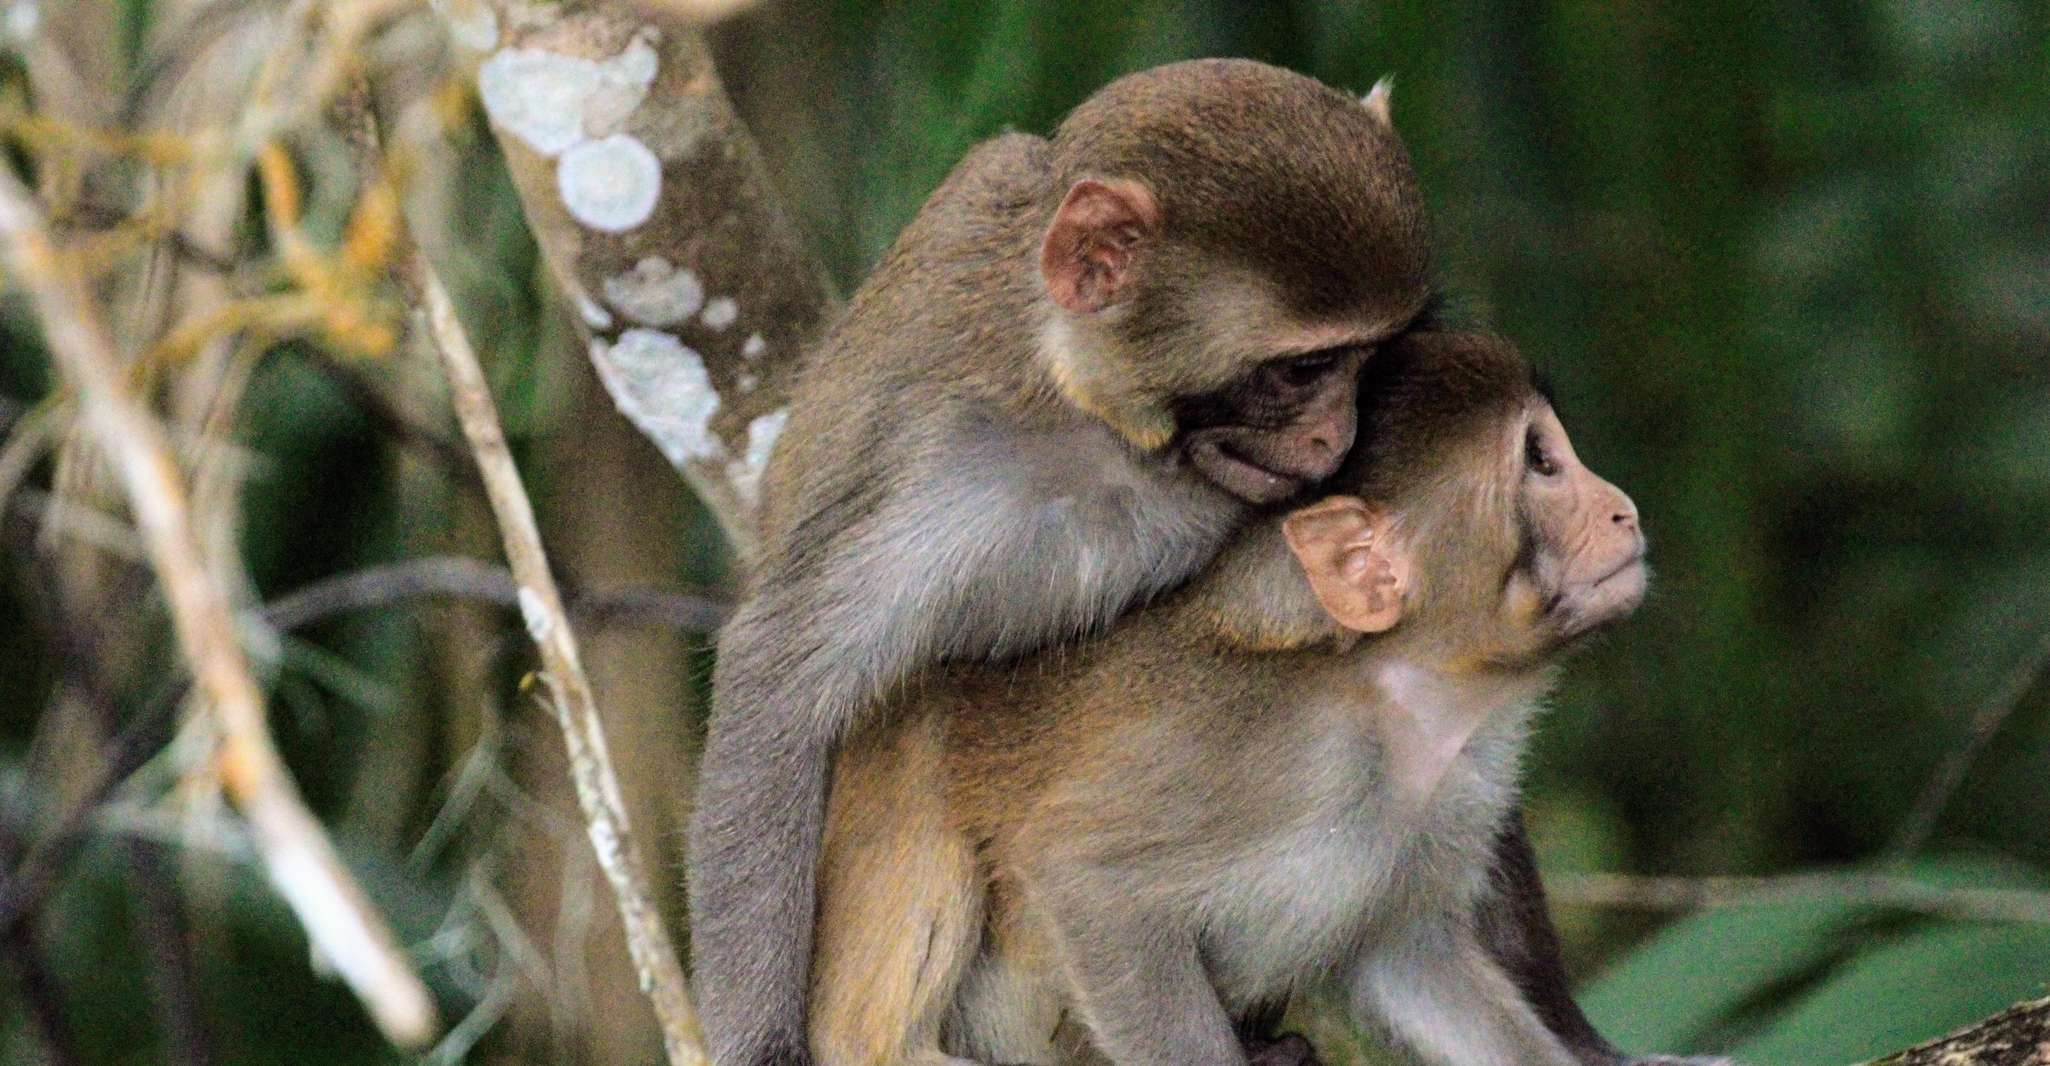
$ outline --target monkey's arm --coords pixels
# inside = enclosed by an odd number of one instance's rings
[[[1412,930],[1399,942],[1371,944],[1353,972],[1352,1004],[1361,1020],[1379,1019],[1391,1034],[1433,1066],[1579,1066],[1575,1056],[1539,1019],[1510,977],[1486,951],[1466,925],[1449,917],[1446,921]]]
[[[1009,487],[1026,478],[987,445],[963,471],[908,458],[888,485],[858,486],[823,508],[791,539],[811,545],[764,561],[757,592],[735,615],[720,638],[712,713],[692,830],[689,883],[693,954],[702,980],[698,991],[715,1062],[721,1066],[748,1066],[803,1061],[817,863],[832,752],[877,698],[938,661],[1028,650],[1089,626],[1089,610],[1121,609],[1131,593],[1096,583],[1048,581],[1046,576],[1084,573],[1075,556],[1097,535]]]
[[[1167,916],[1106,907],[1100,890],[1093,901],[1066,908],[1057,902],[1048,908],[1060,949],[1089,1028],[1103,1055],[1120,1066],[1243,1066],[1247,1061],[1238,1037],[1202,963],[1196,935]],[[1092,886],[1103,891],[1117,882],[1107,879]]]
[[[1481,943],[1510,977],[1540,1021],[1586,1066],[1728,1066],[1730,1060],[1718,1057],[1627,1056],[1597,1032],[1572,995],[1522,811],[1513,809],[1497,837],[1489,885],[1477,907]]]

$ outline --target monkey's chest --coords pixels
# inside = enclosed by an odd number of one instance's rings
[[[1452,766],[1431,802],[1420,807],[1401,804],[1395,789],[1374,772],[1362,773],[1350,786],[1305,796],[1286,829],[1245,850],[1214,883],[1208,904],[1206,955],[1226,1003],[1241,1008],[1287,996],[1292,990],[1341,974],[1377,944],[1399,941],[1418,928],[1469,910],[1485,881],[1494,836],[1513,799],[1513,785],[1496,767],[1514,758],[1485,738]]]

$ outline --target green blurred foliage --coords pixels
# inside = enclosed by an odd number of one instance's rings
[[[1152,0],[1113,5],[1081,0],[777,0],[717,32],[724,70],[814,242],[849,288],[968,145],[1008,127],[1044,131],[1071,105],[1117,73],[1184,56],[1246,54],[1361,90],[1394,73],[1396,111],[1435,214],[1444,284],[1464,314],[1513,336],[1550,372],[1583,457],[1636,496],[1655,546],[1659,591],[1637,619],[1575,665],[1540,741],[1533,769],[1532,816],[1551,865],[1669,872],[1766,872],[1875,859],[1972,713],[2050,630],[2050,129],[2050,7],[2029,0],[1741,3],[1719,0],[1484,2],[1454,5]],[[1918,921],[1828,900],[1747,906],[1686,917],[1639,945],[1637,916],[1574,911],[1561,916],[1578,970],[1623,955],[1588,992],[1596,1020],[1635,1047],[1733,1047],[1761,1064],[1845,1061],[1939,1032],[2050,982],[2050,928]],[[392,557],[411,524],[449,521],[393,491],[389,441],[286,351],[265,363],[243,437],[258,457],[243,542],[264,593]],[[389,1062],[340,992],[306,973],[302,941],[254,880],[212,923],[200,962],[233,1061]],[[320,628],[278,662],[279,730],[310,795],[332,815],[365,769],[354,742],[369,714],[421,714],[413,615]],[[462,206],[471,257],[454,264],[522,448],[578,431],[548,399],[549,361],[581,358],[558,340],[505,176],[481,160]],[[1907,869],[1930,881],[2043,887],[2050,846],[2050,693],[2033,684],[1940,819],[1932,855]],[[97,846],[62,895],[50,946],[94,1035],[91,1062],[158,1061],[117,861]],[[33,809],[37,790],[19,772],[53,669],[25,614],[30,586],[19,560],[0,559],[0,786]],[[376,854],[363,858],[418,938],[430,932],[457,873]],[[49,376],[17,300],[0,315],[0,410],[14,415],[46,394]],[[477,993],[451,963],[429,973],[456,1011]],[[0,1054],[27,1049],[12,1002],[0,997]]]

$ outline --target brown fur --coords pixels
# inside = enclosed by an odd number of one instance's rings
[[[894,725],[842,755],[829,818],[812,1036],[823,1066],[874,1066],[959,1056],[1068,1063],[1090,1057],[1074,1026],[1111,1024],[1128,1049],[1178,1047],[1178,1062],[1240,1062],[1236,1043],[1191,1043],[1174,1030],[1206,1024],[1202,1004],[1163,997],[1161,1009],[1111,1021],[1118,996],[1155,994],[1145,952],[1169,951],[1179,916],[1232,903],[1216,872],[1327,819],[1416,817],[1422,834],[1392,862],[1362,917],[1336,916],[1329,935],[1305,937],[1271,975],[1259,950],[1238,963],[1222,944],[1247,933],[1216,912],[1191,946],[1211,963],[1212,1027],[1342,971],[1363,940],[1416,921],[1472,942],[1472,917],[1488,895],[1498,828],[1509,820],[1522,718],[1551,679],[1551,664],[1584,626],[1524,612],[1504,591],[1554,546],[1525,547],[1529,500],[1592,515],[1538,520],[1541,537],[1563,528],[1608,529],[1609,541],[1556,545],[1573,554],[1624,550],[1620,493],[1551,497],[1526,475],[1525,427],[1549,414],[1519,355],[1498,341],[1420,335],[1377,356],[1362,387],[1363,446],[1335,484],[1393,510],[1419,576],[1405,620],[1388,634],[1358,639],[1322,612],[1272,522],[1252,526],[1198,582],[1090,644],[1008,669],[957,669],[896,708]],[[1332,762],[1331,745],[1391,759],[1392,692],[1361,682],[1380,666],[1424,664],[1463,690],[1497,694],[1515,708],[1481,724],[1443,787],[1411,814],[1373,812],[1401,794],[1375,792],[1376,772]],[[1534,1061],[1598,1061],[1609,1052],[1566,1001],[1530,1005],[1514,983],[1537,969],[1476,966]],[[1090,931],[1104,927],[1140,936],[1124,985],[1099,985]],[[1142,916],[1136,926],[1094,925],[1097,912]],[[978,999],[974,982],[1001,984],[1006,1000]],[[1301,883],[1305,907],[1326,891],[1315,879]],[[836,986],[862,984],[858,1001]]]
[[[873,720],[872,706],[944,664],[1016,658],[1088,633],[1189,578],[1257,506],[1278,502],[1335,469],[1354,437],[1353,378],[1370,349],[1410,327],[1427,301],[1427,260],[1414,173],[1384,114],[1304,77],[1242,60],[1181,63],[1122,79],[1076,110],[1050,140],[1012,133],[976,148],[930,198],[799,371],[789,417],[764,477],[761,548],[749,595],[722,634],[690,849],[692,944],[708,1040],[717,1066],[766,1066],[802,1062],[818,849],[833,750]],[[920,903],[952,915],[955,901],[942,895]]]

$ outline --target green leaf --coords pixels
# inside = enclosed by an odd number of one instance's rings
[[[1608,970],[1581,995],[1582,1006],[1600,1031],[1624,1048],[1672,1052],[1693,1047],[1718,1022],[1763,991],[1822,966],[1840,952],[1844,938],[1870,909],[1861,903],[1830,899],[1735,906],[1702,912],[1676,921]]]
[[[1626,1049],[1668,1051],[1695,1048],[1714,1027],[1763,994],[1832,964],[1850,947],[1851,936],[1865,920],[1885,914],[1887,910],[1855,897],[1855,882],[1864,872],[1846,873],[1845,895],[1738,905],[1697,913],[1672,923],[1603,974],[1580,996],[1583,1008],[1601,1031]],[[1894,873],[1936,887],[2041,888],[2050,882],[2041,871],[2011,861],[1975,856],[1939,856],[1914,859]],[[2050,954],[2042,970],[2050,977]],[[1765,1057],[1754,1060],[1778,1063],[1779,1058]]]
[[[2050,978],[2050,927],[1945,924],[1910,935],[1853,960],[1815,990],[1802,997],[1762,1033],[1733,1052],[1741,1061],[1789,1065],[1858,1062],[1955,1030],[2020,999],[2040,994]]]

